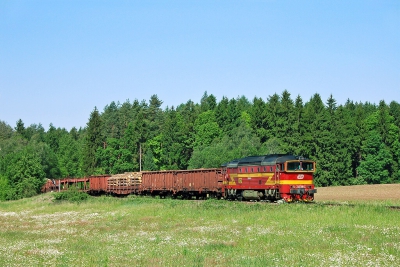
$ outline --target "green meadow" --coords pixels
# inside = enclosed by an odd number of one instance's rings
[[[219,200],[194,201],[132,197],[124,198],[100,197],[92,197],[79,203],[54,201],[54,194],[46,194],[37,197],[8,202],[0,202],[0,266],[400,266],[400,210],[390,206],[400,206],[400,202],[364,202],[342,203],[291,204],[278,204],[235,202]]]

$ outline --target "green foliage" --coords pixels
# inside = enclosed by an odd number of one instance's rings
[[[64,158],[62,152],[65,145],[61,144],[61,150],[58,151],[62,153],[58,158],[56,154],[47,143],[39,142],[34,144],[41,160],[41,164],[45,173],[45,177],[57,178],[62,177],[66,177],[61,173],[60,168],[62,168],[66,165],[71,165],[70,161],[79,160],[80,162],[80,158],[78,159],[74,158],[75,153],[80,154],[80,147],[76,146],[66,147],[67,150],[73,152],[68,154],[70,157],[65,156]],[[78,177],[80,168],[75,168],[76,165],[70,166],[71,173],[75,173]]]
[[[70,187],[67,191],[59,192],[54,193],[54,201],[58,202],[63,201],[67,201],[71,202],[80,203],[88,199],[89,197],[89,195],[87,193],[79,191],[76,187]]]
[[[211,168],[218,167],[222,164],[232,160],[233,159],[251,155],[255,155],[259,153],[261,146],[260,140],[251,130],[244,120],[239,126],[231,131],[231,135],[226,135],[221,138],[223,139],[215,139],[209,146],[200,146],[195,148],[192,156],[189,162],[189,169],[206,168]]]
[[[362,150],[364,155],[359,167],[358,168],[359,177],[368,183],[388,183],[390,180],[389,172],[388,168],[391,161],[390,158],[390,151],[385,147],[379,134],[377,131],[371,131],[368,137],[363,143]]]
[[[0,140],[6,140],[12,137],[13,133],[13,131],[12,127],[8,125],[3,121],[0,120]]]
[[[161,167],[161,158],[163,154],[163,149],[162,144],[163,136],[164,135],[160,134],[151,139],[147,140],[146,145],[145,163],[144,170],[159,170]]]
[[[149,149],[148,151],[147,149],[144,158],[143,166],[142,170],[149,171],[154,171],[158,170],[158,168],[157,163],[156,165],[157,160],[154,156],[151,150]]]
[[[217,104],[216,103],[216,97],[211,94],[212,95],[208,95],[207,91],[206,90],[202,97],[200,101],[200,108],[201,112],[205,112],[210,110],[214,110]]]
[[[184,141],[190,138],[190,133],[184,122],[183,116],[172,108],[173,109],[167,110],[166,119],[165,118],[164,128],[162,132],[162,139],[161,141],[163,149],[163,153],[161,159],[161,168],[169,170],[174,169],[186,169],[189,154],[185,152],[188,148],[186,142]]]
[[[81,152],[78,141],[73,139],[72,135],[68,134],[64,134],[60,139],[59,143],[58,158],[58,165],[60,169],[61,177],[78,177],[82,175],[81,166]],[[54,177],[53,175],[49,177]]]
[[[39,193],[42,187],[45,182],[45,174],[42,167],[40,158],[37,152],[34,151],[32,147],[28,147],[20,152],[14,155],[10,155],[9,165],[7,167],[6,175],[8,179],[10,185],[15,191],[15,195],[13,195],[13,198],[19,198],[30,197]]]
[[[200,114],[195,122],[194,129],[195,133],[194,134],[194,147],[202,146],[206,146],[210,145],[212,141],[216,138],[220,137],[220,136],[222,132],[217,123],[216,120],[214,112],[211,109]]]
[[[40,189],[44,182],[37,179],[33,177],[29,177],[21,179],[21,181],[16,184],[16,193],[18,198],[21,198],[32,197],[36,195],[40,192]]]
[[[11,200],[9,199],[14,199],[14,195],[15,193],[11,186],[9,184],[8,180],[5,176],[1,175],[0,176],[0,201]]]
[[[101,135],[105,137],[106,138],[120,138],[122,135],[122,130],[120,129],[120,125],[119,120],[120,122],[119,110],[120,106],[119,103],[115,103],[113,100],[110,104],[111,105],[106,105],[102,114],[102,120]]]
[[[104,147],[98,148],[96,153],[96,157],[98,161],[98,167],[106,173],[111,174],[121,173],[131,171],[138,171],[139,167],[137,161],[135,161],[133,156],[136,149],[136,143],[133,148],[134,152],[128,143],[124,142],[125,137],[124,139],[108,138],[106,143]],[[125,136],[130,136],[127,134]]]
[[[267,132],[267,128],[268,122],[266,116],[266,103],[260,98],[254,97],[253,102],[249,112],[251,119],[251,127],[260,139],[262,143],[266,142],[268,139]]]
[[[359,177],[369,183],[390,183],[399,181],[399,128],[393,123],[394,119],[389,114],[388,109],[382,100],[378,109],[364,120],[366,132],[364,141],[362,142],[361,153],[362,157],[359,165],[357,169]]]
[[[264,143],[263,142],[261,149],[260,154],[283,154],[286,152],[282,147],[282,141],[277,138],[274,137],[269,139]]]
[[[25,138],[25,135],[26,131],[25,133],[26,130],[23,122],[20,118],[17,122],[15,129],[17,134],[21,135],[20,136]]]
[[[96,152],[98,148],[102,146],[105,143],[101,134],[102,126],[101,117],[96,107],[91,114],[89,121],[87,125],[87,131],[84,145],[83,150],[83,170],[84,174],[88,175],[93,174],[97,165]]]

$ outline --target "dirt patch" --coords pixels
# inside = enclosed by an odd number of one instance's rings
[[[400,184],[380,184],[378,185],[367,185],[347,186],[325,187],[318,187],[315,196],[315,201],[327,201],[331,200],[342,201],[365,200],[400,200]]]

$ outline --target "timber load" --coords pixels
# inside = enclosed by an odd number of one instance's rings
[[[108,186],[111,187],[116,187],[114,186],[123,187],[136,186],[141,184],[142,182],[142,173],[140,172],[124,172],[126,173],[112,175],[112,176],[108,178]]]
[[[108,178],[107,185],[107,189],[108,193],[114,194],[117,195],[127,195],[135,193],[140,185],[142,184],[142,173],[140,172],[125,172],[125,173],[113,175],[112,176]]]

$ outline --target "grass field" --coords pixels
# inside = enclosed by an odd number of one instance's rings
[[[52,193],[29,199],[10,202],[0,202],[0,266],[400,266],[400,210],[388,206],[400,206],[400,201],[395,199],[377,201],[325,202],[321,201],[316,204],[274,204],[219,201],[215,200],[199,201],[141,198],[124,198],[96,197],[79,204],[66,202],[54,203]]]

